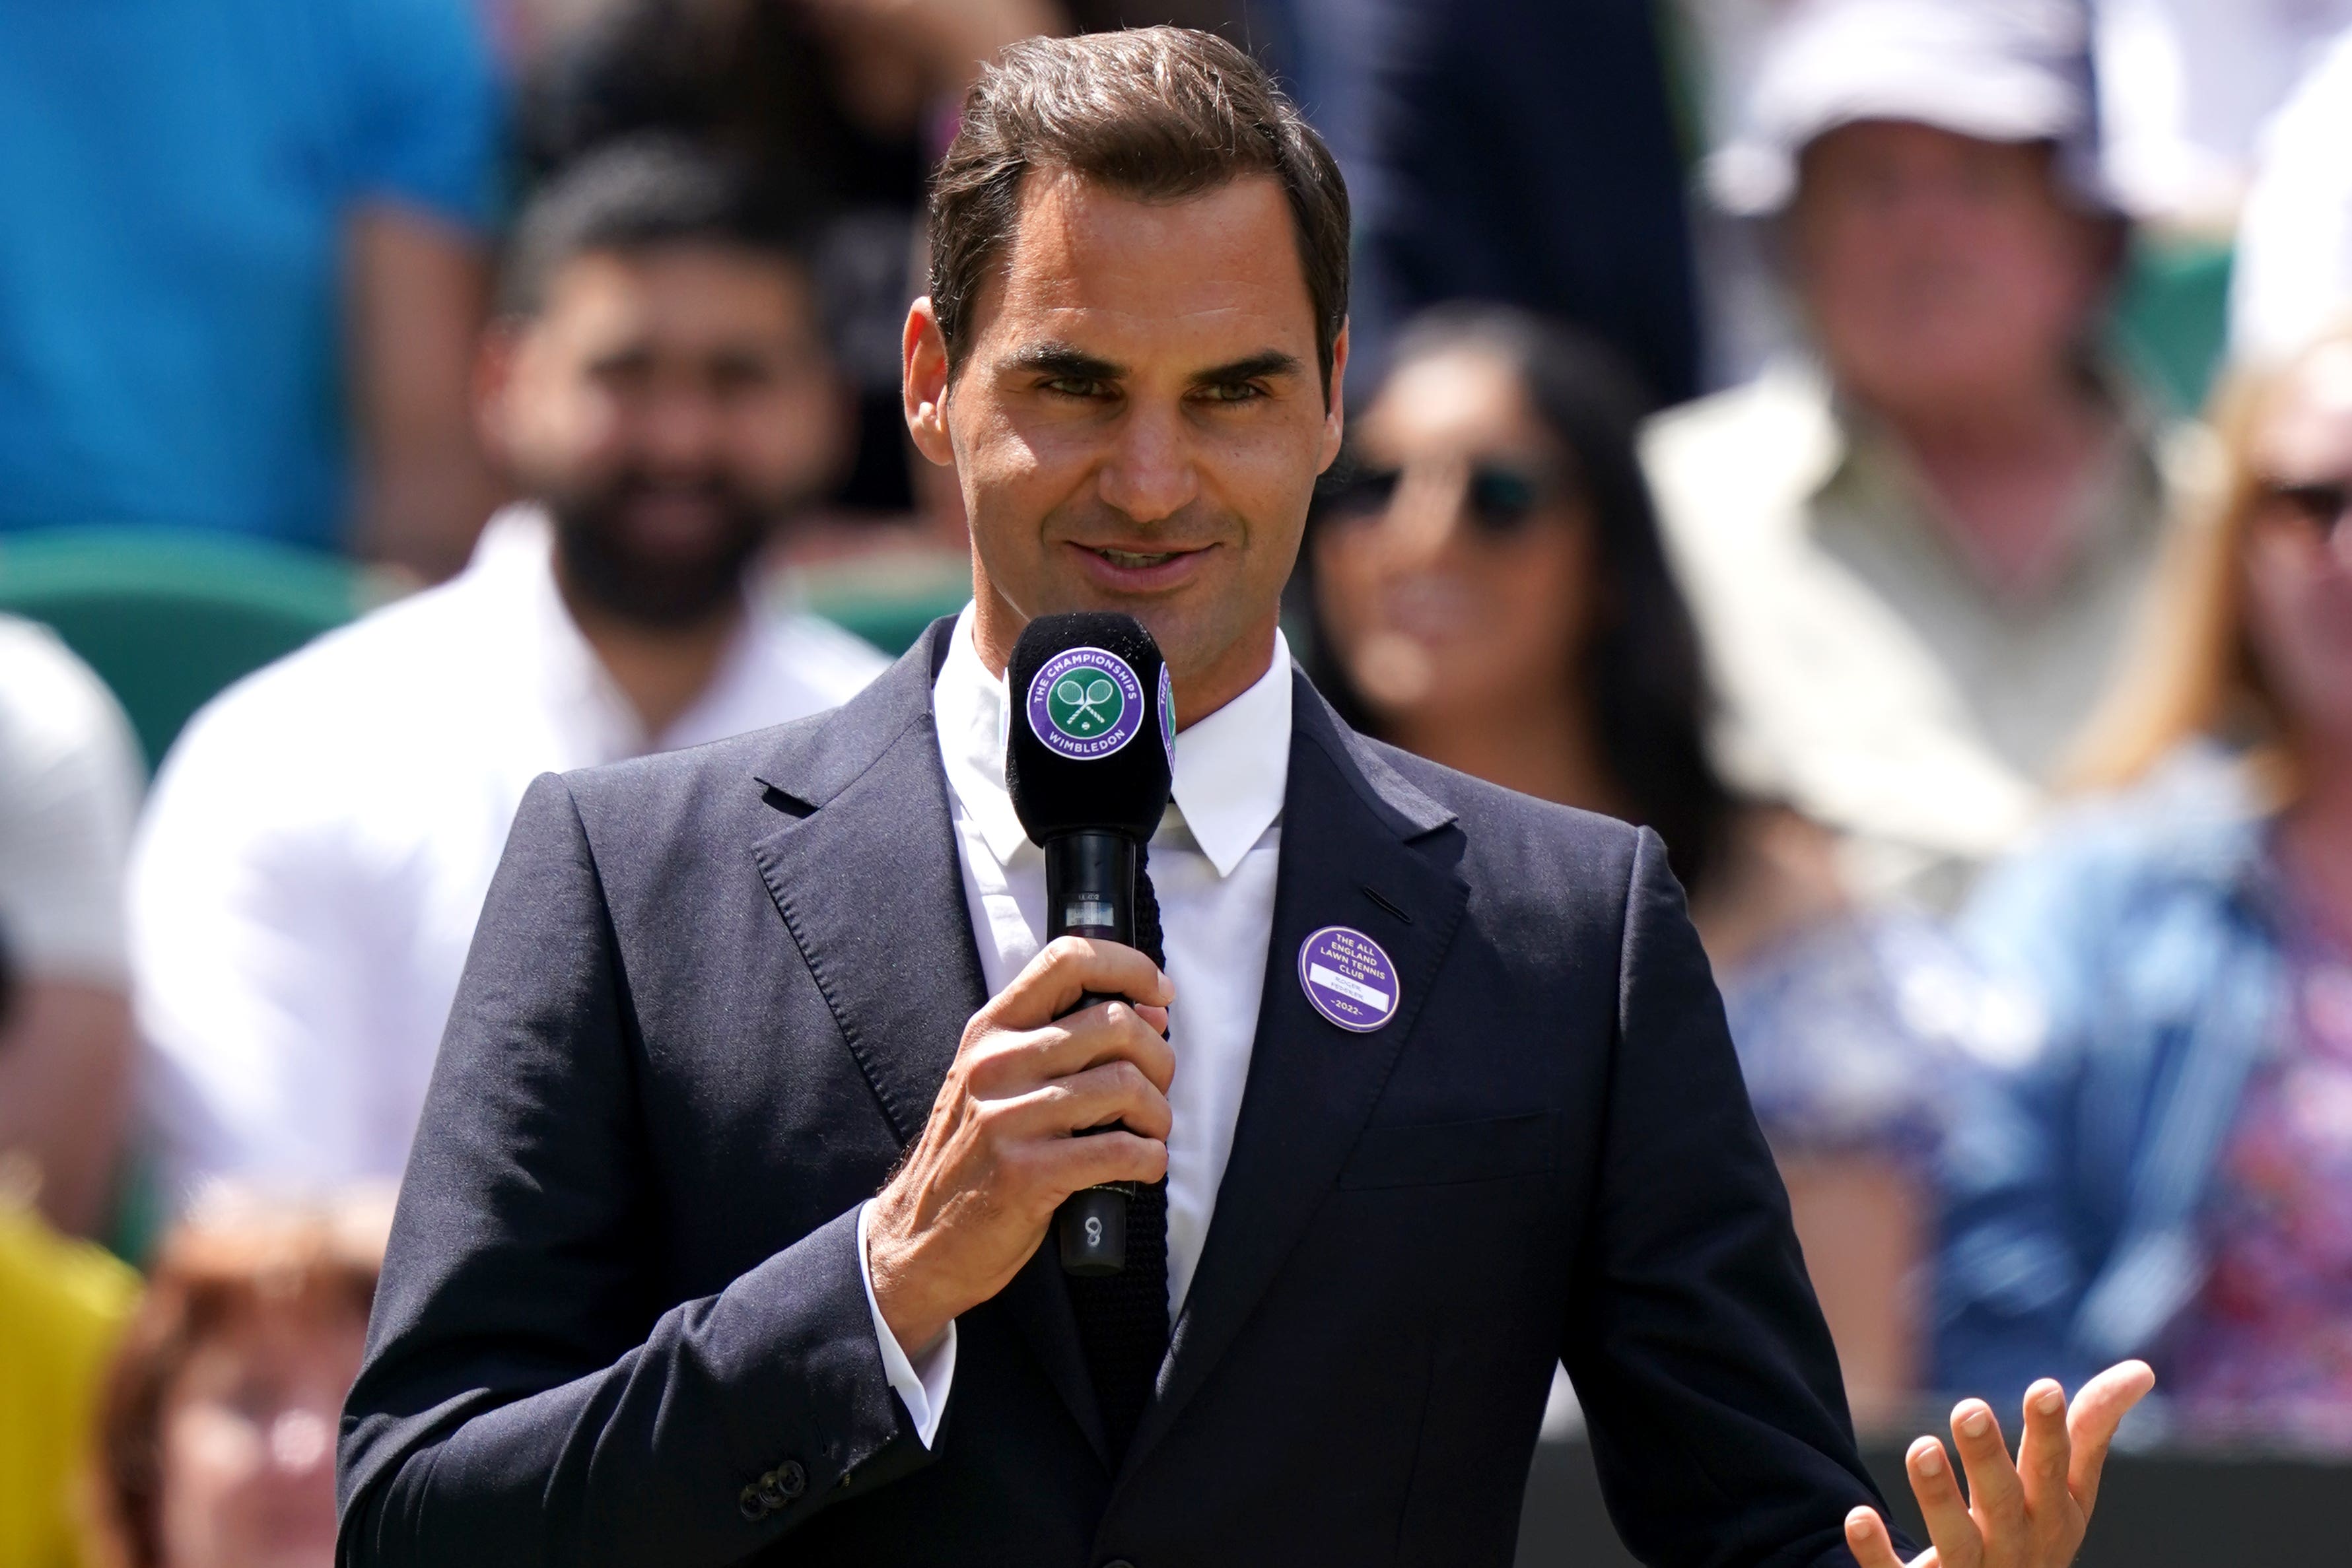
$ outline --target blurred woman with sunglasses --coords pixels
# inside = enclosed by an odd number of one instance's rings
[[[1426,757],[1523,792],[1651,825],[1664,837],[1723,987],[1751,1094],[1790,1187],[1801,1236],[1859,1409],[1888,1413],[1913,1385],[1917,1329],[1907,1278],[1927,1248],[1924,1176],[1940,1134],[1939,1082],[2000,1019],[1951,946],[1927,921],[1849,909],[1827,835],[1786,810],[1736,800],[1707,756],[1709,699],[1692,619],[1670,573],[1633,443],[1642,400],[1601,350],[1563,329],[1504,307],[1452,306],[1423,318],[1401,337],[1391,374],[1351,432],[1352,449],[1318,504],[1298,591],[1317,684],[1358,727]]]
[[[2055,1368],[2063,1379],[2126,1353],[2153,1361],[2174,1416],[2190,1431],[2352,1450],[2352,328],[2277,371],[2245,378],[2225,396],[2219,422],[2226,459],[2224,499],[2210,525],[2179,540],[2145,656],[2097,733],[2086,776],[2112,789],[1986,883],[1967,919],[1979,950],[2032,985],[2048,1017],[2047,1040],[2031,1062],[1968,1110],[1967,1155],[1951,1171],[1937,1354],[1947,1386],[1996,1398]]]

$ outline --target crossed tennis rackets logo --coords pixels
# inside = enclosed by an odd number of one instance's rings
[[[1052,689],[1052,719],[1057,728],[1082,739],[1101,733],[1117,722],[1122,706],[1117,686],[1107,676],[1096,675],[1090,682],[1072,674],[1058,681]]]

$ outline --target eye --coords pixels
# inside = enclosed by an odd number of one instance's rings
[[[1326,479],[1318,487],[1318,502],[1326,517],[1334,521],[1363,521],[1382,516],[1392,504],[1403,476],[1398,468],[1359,468],[1340,477]]]
[[[1098,399],[1109,395],[1110,390],[1107,383],[1091,378],[1073,377],[1057,377],[1041,383],[1044,390],[1057,395],[1087,400]]]
[[[2324,482],[2277,486],[2274,492],[2286,509],[2308,526],[2325,535],[2333,534],[2346,517],[2352,516],[2352,485]]]
[[[1206,401],[1217,403],[1235,403],[1261,399],[1265,395],[1264,389],[1255,382],[1213,383],[1202,389],[1202,396]]]
[[[741,393],[764,388],[777,380],[776,368],[766,361],[747,357],[726,357],[710,366],[709,373],[712,388],[723,394]]]
[[[607,356],[591,361],[588,367],[588,377],[597,384],[617,392],[630,392],[642,390],[652,382],[654,368],[652,355],[632,352]]]

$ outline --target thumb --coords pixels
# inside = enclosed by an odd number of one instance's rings
[[[2087,1517],[2095,1501],[2103,1469],[2113,1438],[2123,1417],[2155,1386],[2155,1374],[2146,1363],[2133,1359],[2109,1368],[2082,1386],[2067,1414],[2071,1457],[2068,1479],[2069,1490]]]

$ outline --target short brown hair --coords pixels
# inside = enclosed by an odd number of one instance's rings
[[[1063,170],[1143,201],[1177,201],[1213,190],[1245,174],[1271,174],[1286,191],[1316,322],[1318,359],[1328,400],[1335,345],[1348,309],[1349,212],[1344,181],[1328,147],[1265,69],[1243,49],[1215,35],[1170,26],[1063,38],[1034,38],[1011,46],[980,75],[964,99],[960,128],[930,181],[929,296],[951,367],[960,365],[974,298],[1017,225],[1022,181],[1031,169]]]
[[[162,1568],[162,1425],[175,1385],[195,1354],[248,1313],[262,1310],[327,1320],[367,1320],[380,1270],[389,1209],[369,1193],[330,1203],[290,1205],[236,1197],[218,1202],[175,1230],[161,1249],[146,1297],[122,1337],[104,1391],[97,1437],[96,1510],[103,1548],[118,1568]]]

